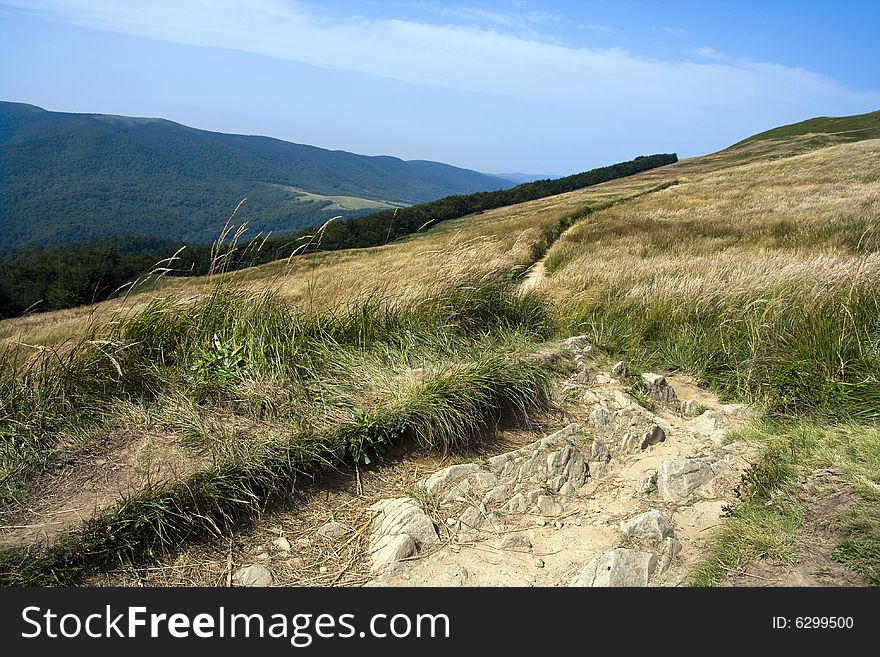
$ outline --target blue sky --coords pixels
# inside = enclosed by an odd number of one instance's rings
[[[509,0],[460,2],[353,0],[320,3],[283,0],[0,0],[0,99],[32,103],[52,110],[162,117],[204,129],[269,136],[323,147],[417,159],[431,159],[490,172],[570,173],[652,152],[676,152],[685,157],[715,151],[755,132],[813,116],[860,113],[880,108],[880,2],[619,1],[547,2]]]

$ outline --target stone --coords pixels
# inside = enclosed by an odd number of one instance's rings
[[[324,574],[325,574],[329,571],[328,567],[324,566],[321,566],[319,569],[319,573]]]
[[[700,403],[696,400],[691,399],[687,400],[682,400],[680,404],[680,411],[684,416],[691,417],[695,416],[700,407]]]
[[[460,517],[460,522],[463,529],[479,529],[485,524],[486,520],[483,513],[477,507],[471,506],[464,511]]]
[[[590,405],[599,403],[602,399],[593,391],[589,391],[584,393],[582,400],[583,400],[584,404]]]
[[[439,544],[439,538],[431,520],[414,498],[397,498],[379,501],[368,509],[379,512],[372,524],[372,531],[374,536],[380,536],[409,535],[415,542],[417,546]]]
[[[594,559],[584,567],[582,571],[570,582],[569,587],[643,587],[648,585],[657,568],[657,557],[653,553],[623,548],[615,548]]]
[[[507,499],[510,493],[510,484],[501,484],[496,486],[487,492],[483,498],[482,502],[485,504],[495,504],[500,503]]]
[[[498,481],[496,476],[490,472],[481,470],[471,477],[473,484],[473,488],[481,493],[485,493],[496,487]]]
[[[610,384],[612,381],[611,376],[601,373],[595,375],[594,379],[595,383],[602,385]]]
[[[589,342],[589,337],[585,335],[580,335],[578,336],[573,336],[563,341],[562,342],[562,346],[575,354],[582,352],[588,353],[593,349]]]
[[[540,557],[535,559],[535,566],[538,568],[544,568],[545,564],[544,560]]]
[[[666,403],[671,403],[677,400],[676,394],[673,388],[669,386],[664,376],[653,373],[643,373],[641,377],[641,384],[651,398]]]
[[[622,522],[619,527],[620,532],[635,542],[644,544],[657,545],[664,543],[667,538],[674,537],[673,525],[670,520],[657,510],[650,510]]]
[[[567,481],[559,488],[560,495],[567,496],[573,495],[576,491],[576,489],[571,483]]]
[[[351,532],[351,528],[341,523],[333,521],[330,521],[318,528],[316,533],[323,538],[334,539],[340,539],[346,536]]]
[[[537,499],[535,506],[535,511],[543,516],[553,516],[560,515],[564,511],[563,507],[550,496],[546,495],[540,495]]]
[[[518,493],[509,500],[507,504],[502,507],[502,511],[510,513],[522,513],[526,511],[528,507],[528,501],[522,493]]]
[[[661,557],[660,559],[659,570],[662,573],[666,572],[673,560],[680,552],[682,548],[681,543],[674,537],[671,536],[666,539]]]
[[[603,441],[598,438],[594,438],[591,449],[590,461],[600,461],[607,462],[611,460],[611,455],[610,451]]]
[[[538,517],[535,521],[536,525],[542,527],[546,525],[546,520],[542,517]]]
[[[657,424],[653,424],[648,429],[641,437],[640,449],[644,450],[653,445],[657,444],[666,440],[666,435],[664,430]]]
[[[613,390],[613,399],[616,404],[622,408],[626,408],[638,405],[632,398],[625,393],[619,390]]]
[[[656,490],[657,484],[656,482],[657,478],[657,471],[647,472],[640,480],[638,491],[642,494],[648,494]]]
[[[687,499],[691,493],[711,480],[716,475],[716,470],[723,466],[719,464],[717,457],[711,456],[704,457],[678,458],[663,462],[658,470],[657,483],[658,492],[666,502],[679,503]]]
[[[553,527],[558,530],[563,528],[564,527],[564,523],[558,520],[553,522]]]
[[[371,568],[374,573],[381,572],[403,560],[417,554],[417,547],[415,541],[407,534],[381,536],[371,548]]]
[[[628,371],[626,363],[623,361],[619,361],[612,366],[611,370],[611,374],[616,377],[624,377],[627,375]]]
[[[272,544],[275,549],[285,552],[290,552],[292,547],[288,539],[284,537],[278,537],[273,540]]]
[[[257,564],[252,564],[238,569],[233,576],[233,580],[237,585],[247,587],[263,587],[270,586],[273,582],[273,575],[271,571],[264,566]]]
[[[501,537],[496,546],[498,549],[511,550],[528,551],[532,548],[532,544],[529,538],[524,534],[520,532],[510,532]]]
[[[585,385],[589,383],[590,377],[589,373],[587,369],[583,369],[572,377],[573,383],[580,385]]]
[[[439,470],[427,478],[422,483],[422,487],[430,494],[437,495],[459,482],[480,471],[479,465],[475,464],[458,464]]]

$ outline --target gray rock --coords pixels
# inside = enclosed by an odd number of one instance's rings
[[[460,517],[460,521],[462,529],[479,529],[485,524],[486,520],[483,513],[477,507],[469,506]]]
[[[653,445],[657,444],[666,440],[666,435],[664,430],[657,424],[653,424],[641,437],[640,449],[644,450]]]
[[[512,532],[501,537],[497,544],[497,548],[501,549],[510,550],[528,551],[532,548],[532,544],[529,538],[524,534],[520,532]]]
[[[696,415],[699,409],[700,405],[697,400],[690,399],[688,400],[682,400],[679,408],[683,416],[692,417]]]
[[[590,377],[589,373],[587,369],[583,369],[572,377],[572,382],[579,385],[585,385],[589,383]]]
[[[544,516],[553,516],[560,515],[564,510],[562,506],[551,497],[547,495],[540,495],[537,499],[535,507],[536,512]]]
[[[622,408],[626,408],[638,405],[630,396],[619,390],[613,390],[613,398],[615,403]]]
[[[623,377],[627,375],[628,371],[627,364],[623,361],[619,361],[612,366],[611,371],[611,375],[618,377]]]
[[[603,441],[598,438],[594,438],[591,449],[590,461],[602,461],[607,462],[611,460],[611,455],[610,451]]]
[[[273,582],[273,575],[271,571],[264,566],[257,564],[253,564],[241,568],[236,571],[233,576],[233,580],[238,586],[253,587],[263,587],[270,586]]]
[[[497,504],[502,502],[508,498],[511,488],[510,484],[499,484],[486,493],[482,500],[484,504]]]
[[[374,573],[381,572],[403,560],[417,554],[417,547],[415,541],[407,534],[380,536],[371,547],[371,568]]]
[[[480,471],[479,465],[475,464],[460,464],[445,468],[436,472],[423,481],[422,485],[430,494],[437,495],[459,482]]]
[[[563,341],[562,346],[575,354],[582,353],[588,353],[593,349],[589,342],[589,337],[585,335],[580,335],[578,336],[573,336]]]
[[[490,472],[480,470],[470,478],[473,482],[473,488],[481,493],[485,493],[491,490],[497,485],[498,481],[496,476]]]
[[[641,478],[639,485],[639,493],[644,494],[648,494],[657,489],[657,471],[651,471]]]
[[[671,536],[666,539],[660,560],[659,569],[661,573],[664,573],[669,567],[674,559],[680,552],[682,548],[681,543],[675,538]]]
[[[663,499],[668,502],[679,503],[687,499],[692,492],[712,479],[720,468],[717,457],[711,456],[704,457],[678,458],[663,462],[658,470],[657,485],[658,491]]]
[[[657,568],[657,557],[652,553],[622,548],[615,548],[605,553],[593,560],[570,582],[569,587],[643,587],[648,585]]]
[[[559,489],[560,495],[567,496],[573,495],[576,491],[576,489],[571,483],[566,481]]]
[[[664,376],[652,373],[643,373],[641,379],[642,386],[651,398],[662,402],[671,403],[676,401],[676,394],[673,388],[669,386]]]
[[[431,520],[414,498],[396,498],[381,501],[368,508],[379,513],[373,521],[371,528],[374,536],[378,537],[382,536],[409,535],[415,542],[417,546],[439,544],[439,538]]]
[[[320,537],[331,539],[340,539],[346,536],[351,532],[351,528],[339,522],[331,521],[318,528],[316,532]]]
[[[673,525],[670,520],[657,510],[651,510],[633,517],[621,523],[619,527],[621,533],[638,543],[653,545],[661,545],[668,537],[674,537]]]
[[[509,513],[522,513],[527,510],[529,503],[528,501],[522,493],[518,493],[509,500],[507,504],[501,510]]]
[[[594,379],[596,383],[601,385],[610,384],[612,380],[610,376],[600,373],[595,375]]]

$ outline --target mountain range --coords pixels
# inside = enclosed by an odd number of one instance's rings
[[[22,103],[0,102],[0,247],[60,244],[118,236],[158,237],[200,243],[213,242],[240,199],[247,198],[236,216],[236,222],[248,221],[250,235],[257,232],[292,233],[339,215],[349,217],[380,209],[406,206],[452,195],[509,188],[515,183],[500,177],[430,161],[406,161],[390,156],[364,156],[269,138],[204,131],[162,119],[54,112]]]

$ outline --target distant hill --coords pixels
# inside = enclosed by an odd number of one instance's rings
[[[517,184],[532,182],[539,180],[554,179],[561,178],[561,175],[549,174],[508,173],[493,174],[503,180],[510,181]]]
[[[388,156],[371,157],[286,142],[272,138],[208,132],[160,119],[52,112],[21,103],[0,102],[0,247],[72,243],[114,236],[134,235],[205,243],[214,240],[239,199],[248,198],[235,220],[249,222],[251,235],[258,231],[290,233],[316,225],[336,215],[354,216],[378,209],[411,205],[451,195],[510,188],[514,183],[489,175],[430,161],[405,161]]]
[[[880,138],[880,110],[858,115],[838,117],[817,117],[799,122],[775,128],[759,133],[737,143],[732,148],[761,141],[790,139],[796,137],[815,136],[824,140],[832,140],[836,143]]]

